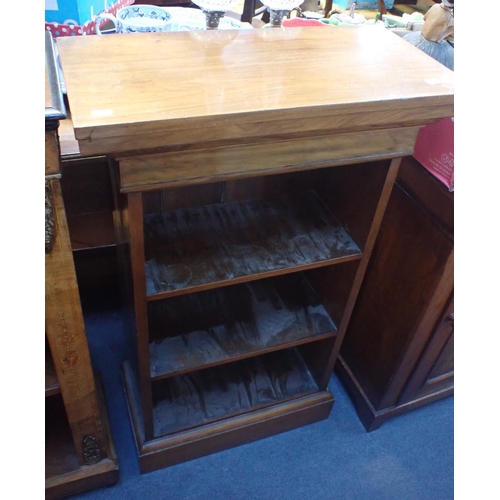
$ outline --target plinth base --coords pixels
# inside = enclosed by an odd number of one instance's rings
[[[328,391],[322,391],[265,408],[197,427],[166,436],[145,441],[139,397],[135,382],[135,377],[130,365],[126,362],[122,368],[122,373],[128,407],[136,442],[141,473],[150,472],[247,443],[325,419],[329,417],[334,401],[332,394]]]

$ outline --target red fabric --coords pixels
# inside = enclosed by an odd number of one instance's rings
[[[312,19],[307,19],[295,17],[296,18],[286,19],[282,21],[282,26],[285,27],[291,27],[312,26],[328,26],[322,22],[318,20]]]
[[[452,118],[446,118],[436,123],[427,125],[421,128],[418,134],[413,155],[415,159],[444,184],[448,187],[450,191],[454,190],[454,123]]]
[[[95,19],[91,19],[81,26],[58,23],[45,23],[45,29],[50,32],[54,38],[66,36],[82,36],[96,34]],[[118,0],[109,7],[103,11],[103,12],[115,15],[117,11],[134,3],[135,0]],[[107,21],[103,19],[100,25],[104,24]]]

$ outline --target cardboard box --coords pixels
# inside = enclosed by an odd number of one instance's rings
[[[446,186],[450,191],[454,190],[454,118],[446,118],[436,123],[427,125],[421,128],[418,134],[413,155],[415,159]]]
[[[378,0],[334,0],[333,4],[343,9],[349,9],[352,5],[353,1],[356,1],[356,9],[361,10],[378,10]],[[384,0],[387,9],[392,9],[394,2],[394,0]]]
[[[46,0],[45,19],[45,26],[46,30],[50,31],[53,37],[91,35],[96,33],[95,26],[95,19],[98,14],[104,12],[116,15],[116,12],[122,8],[133,4],[135,0],[94,0]],[[104,19],[100,24],[100,27],[108,21]]]
[[[45,22],[54,22],[62,24],[73,24],[82,25],[110,6],[113,0],[45,0]]]

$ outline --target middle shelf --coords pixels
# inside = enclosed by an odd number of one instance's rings
[[[272,198],[237,201],[185,208],[161,213],[149,214],[144,217],[144,235],[147,297],[149,301],[178,295],[300,270],[360,259],[362,252],[314,191],[309,191],[290,195],[279,195]]]
[[[305,275],[301,272],[171,298],[148,303],[148,308],[150,367],[152,379],[158,379],[220,364],[291,346],[331,337],[336,334],[337,328]]]

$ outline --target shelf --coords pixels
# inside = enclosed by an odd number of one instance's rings
[[[251,358],[236,362],[166,379],[153,383],[153,410],[154,432],[156,437],[227,418],[317,392],[318,388],[306,365],[297,349],[292,349],[271,353],[255,358]]]
[[[177,210],[160,214],[146,215],[144,221],[146,284],[148,300],[153,300],[261,278],[361,258],[361,251],[356,244],[313,191],[298,195],[277,197],[272,199],[231,202]]]
[[[334,336],[338,330],[303,273],[297,273],[172,298],[148,303],[150,339],[150,355],[151,377],[157,379],[201,368],[229,362],[267,352]]]

